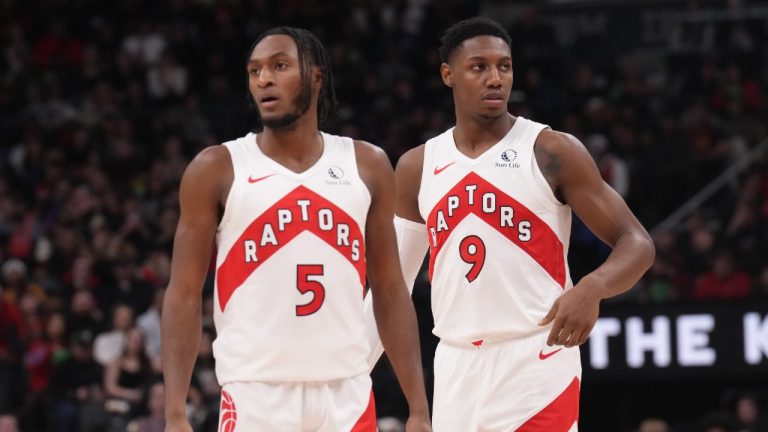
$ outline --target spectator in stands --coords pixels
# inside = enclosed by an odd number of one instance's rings
[[[134,324],[134,313],[130,306],[123,304],[118,304],[114,309],[112,315],[113,319],[111,331],[101,333],[97,336],[94,342],[93,352],[94,358],[98,363],[105,367],[109,365],[119,358],[126,344],[127,334]]]
[[[66,348],[64,338],[64,324],[62,315],[53,315],[46,324],[44,317],[36,314],[34,323],[31,327],[30,335],[23,361],[28,377],[28,389],[34,394],[39,394],[47,388],[54,366],[54,353],[63,354],[59,351]]]
[[[24,342],[28,332],[26,323],[19,302],[19,297],[21,293],[21,281],[16,279],[17,270],[9,271],[11,264],[16,263],[21,267],[23,262],[13,259],[7,261],[2,267],[2,284],[0,284],[0,409],[14,408],[23,403],[25,396],[24,370],[22,364],[22,359],[25,349]]]
[[[715,255],[712,261],[712,269],[700,276],[696,282],[695,289],[693,295],[695,299],[702,300],[735,300],[748,298],[752,294],[751,280],[750,276],[745,272],[737,268],[730,253],[726,251],[721,251]]]
[[[618,193],[624,198],[628,197],[630,181],[628,168],[626,162],[611,151],[608,140],[603,134],[594,134],[589,136],[585,139],[584,144],[596,162],[601,175],[606,182]]]
[[[57,432],[75,432],[83,429],[83,423],[93,424],[98,423],[106,424],[106,416],[103,410],[103,394],[101,390],[101,385],[103,377],[102,367],[93,360],[92,351],[93,334],[88,330],[83,330],[73,335],[70,345],[71,356],[56,367],[51,385],[51,393],[54,398],[51,423]],[[91,415],[83,415],[87,411]]]
[[[69,333],[67,327],[65,316],[59,312],[53,312],[48,318],[46,325],[46,337],[51,346],[52,351],[51,356],[51,361],[54,367],[66,359],[70,356],[69,347]]]
[[[97,308],[95,301],[91,292],[86,290],[81,290],[75,292],[72,296],[68,319],[68,326],[71,334],[87,331],[94,335],[99,333],[102,328],[103,316],[103,312]]]
[[[701,432],[737,432],[737,431],[734,425],[735,422],[732,416],[728,413],[720,411],[715,411],[705,415],[701,421]]]
[[[18,425],[18,421],[17,417],[11,414],[4,414],[0,413],[0,432],[21,432]]]
[[[164,384],[159,381],[152,384],[147,391],[145,402],[148,412],[148,414],[130,422],[127,426],[127,432],[163,432],[165,427],[164,411],[165,407],[165,391]]]
[[[768,299],[768,264],[762,266],[761,270],[759,272],[755,290],[755,294],[757,298],[765,300]]]
[[[143,334],[146,349],[146,353],[150,360],[154,370],[158,372],[161,370],[161,344],[160,317],[165,289],[160,288],[155,291],[152,304],[146,311],[138,317],[136,324]]]
[[[162,55],[157,65],[152,66],[149,70],[147,76],[147,85],[150,96],[156,99],[167,100],[174,98],[180,98],[186,93],[188,81],[188,73],[185,67],[180,65],[171,53],[165,51]]]
[[[219,396],[221,392],[221,388],[215,375],[215,361],[213,356],[212,343],[214,339],[214,331],[212,327],[204,327],[202,332],[198,354],[194,367],[189,397],[189,408],[191,419],[191,423],[199,427],[212,420],[218,422]]]
[[[63,315],[56,313],[49,316],[47,322],[42,313],[38,311],[32,315],[33,320],[30,324],[30,337],[27,343],[27,349],[23,358],[23,364],[26,371],[26,387],[28,394],[26,400],[26,408],[21,414],[25,428],[31,429],[42,430],[46,428],[47,417],[38,414],[49,411],[48,402],[48,389],[55,367],[69,356],[66,338],[66,329]]]
[[[736,398],[734,410],[736,419],[738,423],[738,432],[757,432],[768,431],[768,422],[760,410],[760,399],[756,394],[749,392],[743,392]]]
[[[670,428],[668,424],[665,420],[657,418],[646,418],[639,424],[638,432],[670,432]]]
[[[135,415],[144,397],[144,391],[153,375],[153,371],[150,359],[146,354],[142,332],[137,328],[130,328],[125,335],[126,339],[124,348],[121,354],[104,369],[103,385],[107,398],[105,407],[111,418],[111,430],[115,432],[123,431],[128,423],[128,419]]]

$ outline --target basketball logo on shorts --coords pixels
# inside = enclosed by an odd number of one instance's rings
[[[232,398],[226,391],[222,391],[221,397],[220,418],[221,419],[219,432],[234,432],[235,430],[237,419],[236,407]]]

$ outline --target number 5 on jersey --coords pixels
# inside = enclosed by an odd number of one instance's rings
[[[465,276],[470,283],[474,281],[478,276],[484,265],[486,254],[486,249],[484,243],[478,236],[472,235],[466,237],[460,242],[459,249],[460,256],[463,261],[471,265],[471,267]]]
[[[324,269],[323,265],[297,265],[297,288],[300,293],[305,294],[309,292],[313,294],[312,300],[308,303],[296,306],[296,316],[305,316],[313,314],[318,311],[324,302],[325,294],[325,288],[319,281],[309,278],[324,275]]]

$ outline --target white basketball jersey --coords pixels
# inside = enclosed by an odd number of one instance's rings
[[[432,305],[435,324],[434,333],[446,342],[478,345],[493,339],[500,340],[528,335],[546,330],[536,326],[564,290],[572,287],[566,259],[571,225],[571,209],[558,202],[539,168],[533,151],[535,140],[545,125],[519,117],[504,138],[477,158],[472,159],[459,152],[454,141],[453,128],[428,141],[425,146],[423,170],[418,200],[420,212],[426,222],[430,246],[429,272],[432,285]]]
[[[322,133],[324,148],[322,156],[312,167],[301,173],[294,173],[261,153],[254,134],[223,144],[229,149],[234,170],[234,178],[217,234],[217,248],[214,319],[218,335],[213,345],[219,383],[263,381],[326,381],[352,377],[367,372],[368,345],[363,317],[363,301],[366,276],[364,230],[371,197],[357,170],[354,143],[351,139]]]

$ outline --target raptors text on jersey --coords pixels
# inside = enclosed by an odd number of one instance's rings
[[[426,142],[418,207],[426,223],[430,248],[429,272],[432,285],[432,301],[436,335],[445,341],[466,344],[489,338],[504,339],[524,336],[543,331],[537,324],[563,290],[572,287],[566,260],[571,222],[570,208],[558,202],[539,169],[533,151],[535,141],[544,125],[519,117],[505,137],[477,158],[468,158],[456,148],[452,129]]]
[[[261,153],[253,134],[224,144],[230,152],[234,171],[234,178],[217,234],[214,320],[218,334],[213,346],[219,383],[259,381],[326,381],[352,377],[366,372],[368,347],[363,318],[363,296],[366,279],[364,229],[371,198],[368,190],[358,174],[353,140],[323,133],[324,153],[313,166],[301,173],[293,172]]]

